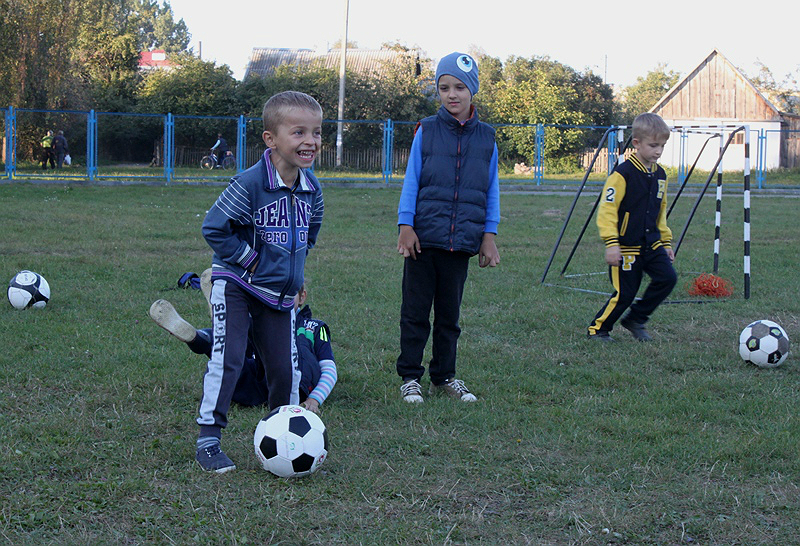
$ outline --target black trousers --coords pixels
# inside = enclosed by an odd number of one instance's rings
[[[619,266],[609,266],[609,276],[615,291],[606,303],[597,314],[588,329],[589,335],[611,331],[616,322],[629,307],[631,319],[639,323],[645,323],[656,309],[671,292],[677,282],[677,274],[664,248],[660,247],[654,250],[645,247],[638,255],[623,255],[623,263]],[[645,273],[650,276],[651,281],[640,300],[634,302]]]
[[[425,347],[431,330],[430,319],[431,307],[434,313],[432,344],[432,357],[429,367],[431,382],[438,385],[455,376],[457,342],[460,334],[459,319],[464,286],[466,282],[470,255],[462,252],[455,252],[425,247],[416,259],[406,258],[404,262],[400,330],[400,355],[397,361],[397,372],[404,381],[412,379],[419,380],[425,372],[422,362]]]
[[[51,169],[55,169],[55,151],[51,148],[43,148],[42,161],[41,165],[42,169],[46,170],[48,161]]]

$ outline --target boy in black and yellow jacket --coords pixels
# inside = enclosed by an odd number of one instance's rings
[[[646,112],[636,117],[632,127],[632,144],[636,151],[628,160],[617,166],[604,185],[597,217],[599,233],[606,246],[605,259],[609,266],[609,274],[614,292],[595,317],[588,329],[589,340],[613,341],[609,334],[617,320],[629,309],[620,322],[639,342],[652,340],[644,325],[657,307],[671,292],[677,281],[677,275],[673,266],[674,253],[671,247],[672,234],[666,223],[667,202],[666,197],[667,183],[665,171],[657,164],[670,134],[670,129],[660,117]],[[640,300],[633,303],[641,284],[643,272],[651,276],[651,281]]]

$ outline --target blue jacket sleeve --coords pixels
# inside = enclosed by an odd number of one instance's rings
[[[489,187],[487,192],[486,213],[484,232],[492,233],[496,234],[500,220],[499,178],[498,169],[498,150],[495,143],[493,154],[490,163],[490,176]]]
[[[202,229],[203,236],[218,258],[227,263],[236,264],[248,269],[257,258],[257,252],[245,241],[240,238],[234,231],[234,226],[250,226],[252,222],[249,192],[238,181],[234,180],[228,185],[208,212],[203,222]]]
[[[400,198],[398,209],[398,225],[414,225],[414,219],[416,212],[416,205],[419,188],[419,178],[421,173],[422,163],[421,141],[422,137],[422,127],[419,127],[412,143]]]
[[[312,213],[309,223],[307,246],[310,249],[314,247],[319,231],[320,231],[324,212],[324,201],[321,189],[319,186],[315,195]]]

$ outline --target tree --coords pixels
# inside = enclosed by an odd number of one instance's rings
[[[502,157],[508,160],[529,160],[536,155],[535,134],[531,124],[579,126],[607,125],[611,120],[611,89],[593,74],[582,74],[567,66],[544,57],[523,58],[511,56],[503,66],[498,60],[484,56],[478,60],[481,67],[481,87],[475,101],[483,115],[484,121],[496,124],[524,125],[526,127],[500,127],[497,134],[498,148]],[[554,160],[574,157],[575,152],[587,147],[587,131],[582,128],[548,128],[546,129],[544,157]]]
[[[797,84],[800,80],[800,66],[792,73],[787,74],[782,81],[778,82],[768,67],[762,63],[758,61],[759,71],[755,77],[750,78],[753,84],[766,96],[771,100],[780,111],[792,114],[800,114],[800,85]]]
[[[168,54],[186,52],[190,41],[191,36],[183,19],[175,23],[173,11],[168,1],[161,7],[158,0],[135,0],[135,10],[138,17],[138,41],[142,50],[164,49]]]
[[[658,65],[644,77],[637,77],[637,83],[625,89],[619,99],[619,105],[618,124],[629,125],[638,114],[650,111],[655,104],[680,80],[680,73],[666,70],[666,65],[662,63]]]

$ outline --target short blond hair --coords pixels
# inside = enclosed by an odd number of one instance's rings
[[[671,132],[669,127],[659,115],[651,113],[642,113],[635,118],[632,125],[632,138],[640,140],[644,137],[663,138],[668,138]]]
[[[274,95],[267,100],[262,111],[262,119],[264,127],[264,131],[274,132],[284,119],[287,111],[293,108],[300,108],[315,112],[322,116],[322,108],[316,99],[305,93],[294,91],[285,91]]]

